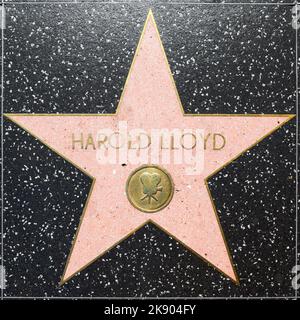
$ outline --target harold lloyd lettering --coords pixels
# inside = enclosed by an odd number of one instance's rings
[[[95,134],[79,130],[71,134],[70,141],[70,148],[75,151],[88,151],[95,150],[95,157],[99,164],[104,164],[108,163],[113,164],[134,164],[136,165],[145,163],[182,164],[188,164],[194,167],[193,174],[202,172],[204,160],[204,152],[206,150],[219,152],[226,147],[226,138],[224,134],[220,132],[209,132],[205,133],[203,129],[181,129],[177,128],[171,130],[166,128],[162,129],[152,129],[148,131],[141,129],[134,129],[128,130],[126,121],[119,121],[117,130],[113,130],[108,128],[100,130]],[[185,172],[189,175],[189,169]]]
[[[86,134],[82,132],[77,135],[72,132],[72,149],[80,149],[84,150],[91,149],[95,150],[103,148],[106,149],[111,148],[115,149],[126,148],[136,150],[151,148],[153,139],[148,133],[141,133],[137,135],[133,135],[124,136],[119,132],[113,132],[108,135],[100,132],[95,138],[90,132]],[[188,150],[196,148],[198,143],[203,144],[203,149],[220,150],[224,148],[226,144],[226,137],[220,133],[209,133],[203,136],[198,136],[191,132],[183,132],[180,134],[164,131],[162,131],[156,141],[160,150],[174,150],[183,149]]]

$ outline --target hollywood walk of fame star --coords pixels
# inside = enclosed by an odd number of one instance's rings
[[[94,180],[77,231],[61,282],[64,283],[141,227],[150,221],[170,235],[236,283],[239,281],[214,206],[207,183],[208,178],[291,119],[294,115],[238,115],[200,114],[196,116],[184,113],[151,10],[147,18],[120,100],[116,113],[108,116],[97,114],[5,114],[8,118],[30,133],[60,155],[82,170]],[[226,137],[226,147],[216,152],[206,149],[204,169],[201,175],[185,175],[185,164],[179,165],[172,164],[165,166],[176,187],[172,200],[163,209],[153,213],[143,212],[132,206],[126,195],[125,188],[128,177],[138,166],[128,163],[125,167],[118,164],[99,165],[95,157],[95,150],[91,149],[84,150],[72,149],[70,145],[70,136],[75,132],[87,131],[95,136],[100,128],[116,128],[119,121],[128,121],[128,128],[142,128],[149,131],[155,123],[155,128],[201,128],[206,132],[222,132]],[[156,196],[156,190],[152,195]]]

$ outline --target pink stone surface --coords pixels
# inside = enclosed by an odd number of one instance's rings
[[[184,115],[168,68],[153,17],[149,14],[138,51],[126,84],[117,114],[112,116],[83,115],[79,116],[45,115],[6,115],[11,119],[79,167],[85,170],[95,179],[76,239],[68,261],[62,281],[66,281],[148,221],[152,221],[234,281],[238,281],[224,237],[204,179],[290,119],[290,115],[282,116],[271,115],[267,116],[190,116]],[[226,147],[218,151],[209,149],[205,150],[205,165],[201,175],[185,175],[185,164],[178,165],[172,164],[162,166],[172,175],[176,191],[172,200],[167,207],[157,213],[144,213],[132,207],[127,198],[125,191],[126,182],[131,172],[139,166],[130,164],[123,166],[119,164],[99,164],[96,160],[96,151],[91,148],[86,150],[72,149],[70,144],[72,133],[79,135],[81,131],[96,136],[101,128],[116,128],[120,120],[128,121],[128,128],[141,128],[148,130],[155,128],[183,128],[202,129],[206,132],[218,132],[227,137]]]

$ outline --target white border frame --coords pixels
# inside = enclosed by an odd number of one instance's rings
[[[262,300],[260,299],[277,300],[281,299],[290,300],[298,299],[298,291],[295,287],[295,296],[272,297],[268,296],[262,297],[253,297],[249,296],[237,297],[232,297],[228,296],[224,297],[146,297],[107,297],[84,297],[46,296],[42,297],[14,296],[4,296],[4,278],[2,278],[1,289],[1,300],[6,300],[15,299],[20,300],[24,299],[62,300],[66,300],[70,299],[75,300],[122,300],[126,299],[131,300],[177,300],[181,299],[192,300],[220,300],[224,299],[237,300]],[[3,148],[3,118],[4,110],[3,106],[4,98],[4,88],[3,84],[4,74],[4,31],[1,27],[1,42],[2,46],[1,55],[1,136],[1,198],[2,202],[1,211],[1,263],[3,266],[4,256],[4,239],[3,235],[4,231],[4,218],[3,209],[4,205],[3,200],[3,192],[4,186],[3,181],[3,170],[4,164],[3,157],[4,153]],[[295,57],[296,99],[296,166],[295,170],[296,178],[296,231],[296,250],[295,265],[298,264],[298,185],[298,139],[299,129],[298,118],[299,114],[298,109],[299,96],[298,79],[298,30],[295,28]],[[131,4],[138,1],[86,1],[75,0],[65,1],[17,1],[1,0],[1,4],[5,9],[5,5],[40,4],[84,4],[88,3],[93,4]],[[221,5],[253,5],[274,6],[283,5],[291,7],[300,3],[298,2],[265,3],[259,2],[235,2],[217,3],[195,2],[158,2],[154,5]],[[298,21],[297,10],[296,12],[296,18]]]

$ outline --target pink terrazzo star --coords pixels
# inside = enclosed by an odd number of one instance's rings
[[[63,284],[136,230],[150,221],[168,233],[196,254],[200,256],[212,266],[237,283],[238,279],[226,243],[206,182],[207,178],[293,117],[289,115],[202,115],[198,117],[182,113],[181,105],[166,59],[153,16],[150,10],[140,41],[116,114],[107,116],[95,115],[41,115],[7,114],[6,116],[91,176],[94,180],[69,258],[62,279]],[[96,136],[100,128],[117,128],[119,121],[128,121],[128,128],[142,128],[147,131],[153,128],[200,128],[207,132],[221,132],[226,138],[226,147],[218,151],[208,149],[204,151],[204,171],[199,175],[186,175],[184,164],[178,165],[172,164],[162,166],[171,174],[176,190],[172,200],[167,207],[155,213],[144,213],[134,208],[127,199],[125,188],[126,182],[132,171],[139,166],[128,163],[127,167],[119,164],[100,164],[96,160],[96,151],[91,148],[84,150],[71,148],[70,137],[75,133],[86,132]]]

